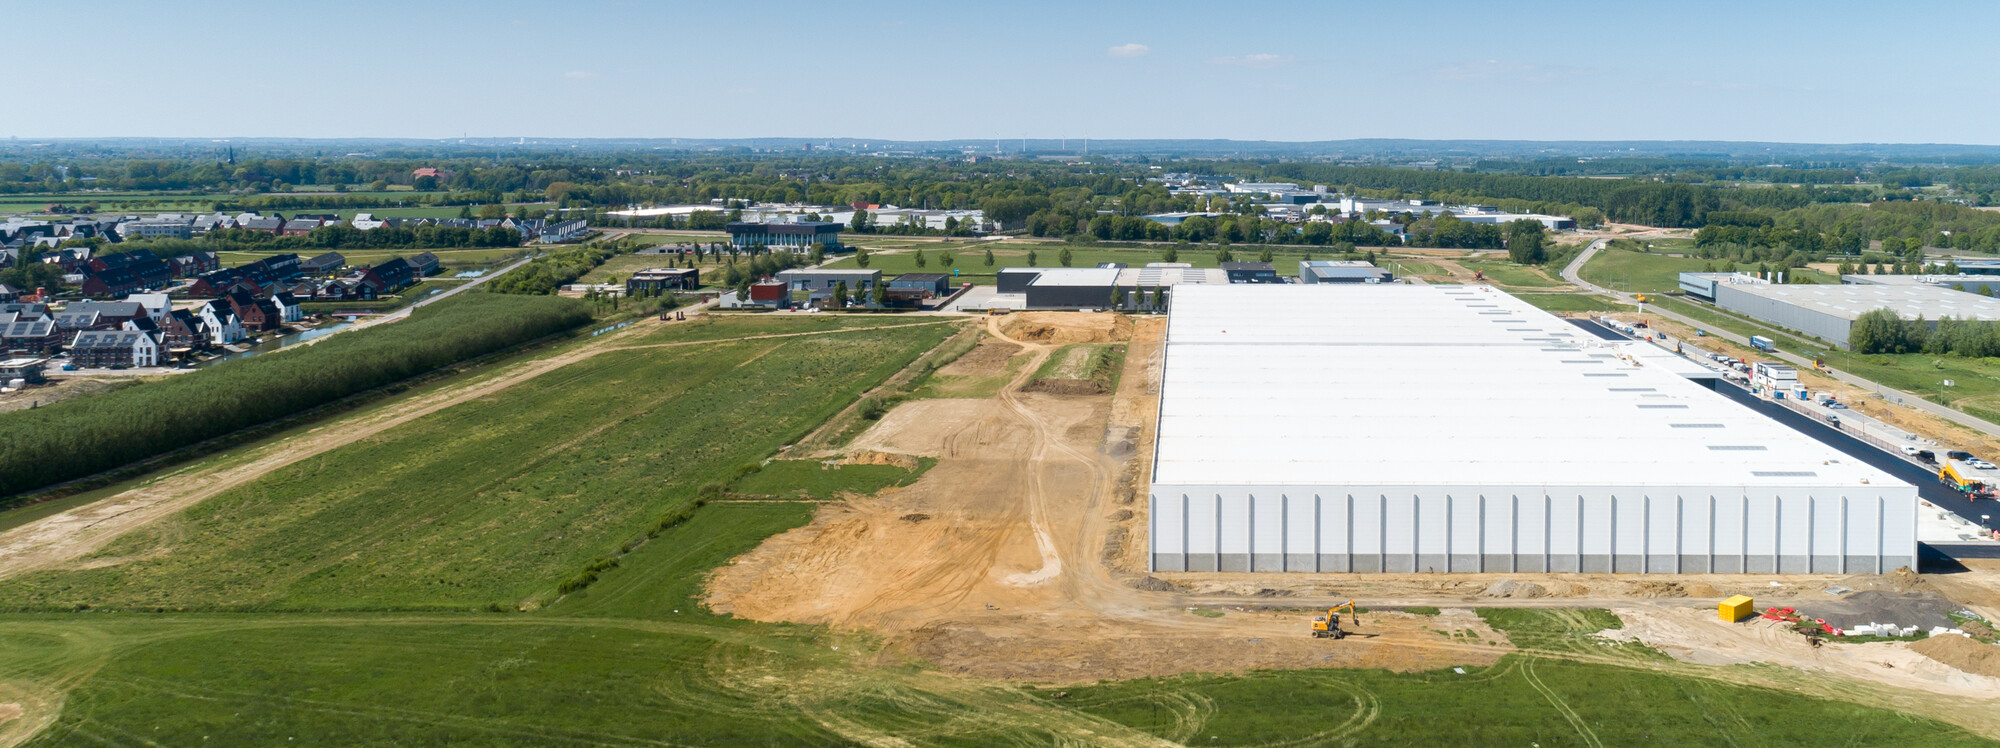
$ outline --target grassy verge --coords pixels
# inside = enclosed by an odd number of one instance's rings
[[[936,463],[936,458],[919,458],[917,467],[913,469],[891,465],[853,464],[827,464],[818,460],[775,460],[763,465],[760,469],[741,478],[729,487],[730,498],[782,499],[796,501],[825,501],[838,499],[844,495],[867,495],[891,487],[909,485]]]
[[[1577,293],[1516,293],[1514,295],[1530,304],[1546,311],[1557,313],[1616,312],[1628,312],[1636,310],[1634,306],[1617,302],[1595,294]]]

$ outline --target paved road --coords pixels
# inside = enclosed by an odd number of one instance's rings
[[[1828,369],[1827,373],[1839,381],[1874,391],[1886,401],[1914,408],[1994,436],[2000,436],[2000,425],[1924,399],[1920,396],[1902,391],[1841,371]],[[1586,289],[1630,303],[1637,303],[1632,294],[1604,288],[1584,281],[1580,276],[1580,268],[1607,244],[1608,239],[1599,239],[1591,244],[1561,272],[1564,279]],[[1714,336],[1746,346],[1750,343],[1746,337],[1661,308],[1656,305],[1647,312],[1692,326]],[[1783,351],[1773,351],[1769,355],[1806,369],[1814,368],[1813,360]]]
[[[1940,483],[1934,470],[1866,443],[1841,430],[1788,408],[1759,398],[1731,381],[1717,381],[1715,390],[1724,397],[1743,405],[1845,454],[1917,487],[1920,498],[1978,525],[1982,514],[2000,514],[2000,505],[1992,504],[1980,505]],[[1925,544],[1934,557],[1971,558],[2000,557],[2000,546],[1986,543],[1945,544]],[[1571,320],[1573,324],[1599,337],[1614,340],[1632,340],[1627,336],[1590,321]]]

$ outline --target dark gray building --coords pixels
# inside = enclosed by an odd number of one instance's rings
[[[890,280],[889,287],[891,291],[920,291],[933,296],[943,296],[949,293],[950,283],[950,276],[939,273],[907,273]]]
[[[1394,281],[1394,273],[1365,261],[1351,260],[1347,261],[1305,260],[1299,263],[1299,278],[1301,283],[1308,284],[1375,283],[1389,283]]]
[[[1010,268],[1006,271],[1033,270],[1033,278],[1026,281],[1023,291],[1025,295],[1025,308],[1031,310],[1063,310],[1104,309],[1112,307],[1114,294],[1121,271],[1117,268]],[[1007,279],[1019,283],[1018,274],[1016,278]],[[1002,293],[1010,293],[1003,288]]]
[[[1223,262],[1220,267],[1227,275],[1231,283],[1284,283],[1283,278],[1276,272],[1271,262]]]
[[[845,282],[850,293],[869,290],[881,282],[881,270],[855,269],[802,268],[780,271],[777,278],[786,283],[791,291],[820,291],[832,289],[841,282]]]

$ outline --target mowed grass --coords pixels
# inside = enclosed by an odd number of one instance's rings
[[[1482,272],[1490,280],[1502,286],[1535,288],[1548,288],[1569,285],[1553,279],[1536,268],[1523,266],[1507,262],[1481,261],[1465,261],[1460,264],[1468,271]]]
[[[20,608],[410,609],[534,606],[553,598],[555,585],[570,573],[614,551],[659,518],[691,503],[699,487],[794,440],[939,341],[950,328],[934,325],[841,334],[608,352],[489,397],[458,406],[283,469],[112,543],[94,558],[131,560],[97,569],[34,573],[0,582],[0,600]]]
[[[1730,262],[1670,257],[1662,255],[1607,249],[1599,252],[1579,270],[1579,274],[1585,281],[1602,287],[1629,292],[1664,293],[1675,291],[1679,288],[1679,272],[1700,272],[1710,268],[1720,271],[1730,270]]]
[[[1516,293],[1515,296],[1532,305],[1545,311],[1560,313],[1615,312],[1628,312],[1636,310],[1634,306],[1617,302],[1601,296],[1582,293]]]

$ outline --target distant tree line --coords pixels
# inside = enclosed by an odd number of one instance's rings
[[[1930,323],[1920,316],[1914,319],[1903,319],[1890,309],[1878,309],[1861,314],[1849,330],[1849,348],[1855,352],[1873,354],[1922,353],[1932,355],[1954,355],[1966,357],[2000,357],[2000,323],[1944,317]]]
[[[469,293],[415,310],[409,319],[398,323],[338,334],[309,346],[224,363],[196,372],[173,376],[98,395],[70,399],[40,408],[0,413],[0,496],[9,496],[107,470],[277,419],[529,340],[583,325],[592,318],[584,304],[575,300]]]

